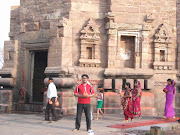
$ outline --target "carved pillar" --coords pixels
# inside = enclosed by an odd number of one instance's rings
[[[55,77],[61,76],[70,75],[74,73],[72,69],[72,25],[71,20],[64,18],[63,19],[57,22],[51,22],[51,24],[50,29],[53,36],[50,41],[50,45],[48,53],[48,66],[45,70],[45,74],[49,76],[57,76]],[[54,34],[55,33],[57,34]]]
[[[143,26],[142,35],[141,42],[142,40],[142,55],[141,68],[148,68],[148,54],[149,42],[149,38],[151,27],[152,27],[151,24],[154,20],[154,17],[151,13],[150,15],[146,15],[145,20],[145,22]]]
[[[10,112],[12,108],[12,104],[13,90],[15,93],[14,89],[16,84],[15,81],[16,77],[17,79],[17,75],[18,57],[18,53],[19,45],[18,40],[9,40],[11,41],[6,41],[4,45],[4,63],[2,69],[0,69],[0,77],[1,75],[0,82],[0,86],[3,86],[3,90],[0,90],[0,111],[6,111]],[[24,101],[24,99],[23,97],[22,101]],[[24,98],[24,94],[23,96]],[[1,107],[2,106],[4,107]]]
[[[114,64],[116,56],[116,51],[117,37],[118,37],[117,34],[117,30],[115,28],[114,20],[114,16],[113,14],[109,12],[106,18],[107,24],[106,22],[106,27],[108,39],[108,46],[107,44],[108,50],[108,55],[107,53],[108,57],[108,67],[114,67],[115,63]]]

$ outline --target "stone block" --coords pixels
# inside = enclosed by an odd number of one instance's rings
[[[147,80],[147,89],[149,89],[153,90],[154,88],[155,81],[153,80]]]
[[[41,22],[40,23],[40,27],[43,29],[50,29],[50,22],[48,21],[43,21]]]
[[[39,23],[37,22],[33,23],[30,23],[25,25],[25,30],[28,31],[38,31],[39,29]]]
[[[104,79],[104,89],[112,89],[112,79]]]
[[[141,107],[154,107],[154,94],[149,92],[142,92],[141,103]]]
[[[115,79],[115,89],[119,89],[122,90],[123,80],[121,79]]]

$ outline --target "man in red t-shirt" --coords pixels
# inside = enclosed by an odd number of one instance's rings
[[[80,127],[82,113],[83,111],[84,110],[86,118],[87,131],[91,130],[91,116],[90,112],[91,108],[90,101],[92,99],[89,99],[95,95],[93,87],[87,83],[87,82],[89,78],[87,74],[83,74],[82,77],[82,84],[78,85],[75,90],[74,92],[74,96],[77,97],[78,97],[77,111],[75,127],[74,131],[78,131]]]

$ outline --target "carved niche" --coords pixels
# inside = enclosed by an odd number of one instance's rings
[[[81,32],[80,41],[81,39],[81,53],[80,57],[79,64],[81,67],[99,67],[101,63],[100,60],[100,50],[99,48],[100,38],[99,34],[101,33],[97,30],[97,27],[92,20],[93,19],[89,19],[89,21],[87,25],[85,26]]]
[[[169,36],[168,32],[164,24],[161,24],[157,30],[155,35],[154,44],[154,49],[155,53],[154,60],[154,69],[159,70],[170,70],[172,69],[172,65],[173,65],[171,61],[171,47],[172,43]]]

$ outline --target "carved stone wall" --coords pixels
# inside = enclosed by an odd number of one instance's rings
[[[99,45],[100,43],[100,39],[99,34],[101,33],[97,30],[97,26],[95,26],[95,25],[91,19],[90,18],[88,23],[83,29],[80,33],[81,33],[80,39],[81,41],[81,53],[80,57],[79,64],[81,67],[100,67],[101,62],[100,61],[100,49]]]
[[[162,114],[164,102],[154,102],[163,98],[162,90],[168,77],[176,80],[176,67],[180,62],[177,63],[176,56],[177,53],[176,38],[179,45],[179,41],[176,37],[176,1],[172,0],[166,1],[148,0],[144,1],[140,0],[105,0],[79,1],[73,0],[69,1],[65,0],[40,0],[36,1],[32,0],[24,0],[19,7],[14,9],[11,15],[11,27],[9,35],[11,41],[8,41],[5,50],[5,62],[4,67],[0,72],[0,74],[6,76],[7,82],[0,80],[4,84],[11,84],[12,79],[15,79],[13,95],[16,102],[19,102],[19,91],[22,86],[23,78],[23,70],[25,74],[25,79],[24,81],[26,90],[30,93],[31,85],[29,80],[32,73],[31,68],[31,52],[36,51],[44,51],[48,52],[48,64],[44,72],[47,77],[50,76],[60,80],[64,78],[75,81],[81,79],[81,74],[88,73],[91,80],[104,80],[109,79],[112,81],[105,81],[104,87],[110,85],[109,89],[123,85],[121,79],[125,79],[133,84],[133,80],[151,80],[150,85],[155,86],[150,88],[149,93],[153,94],[152,99],[158,114]],[[63,94],[67,94],[64,99],[68,102],[75,99],[72,94],[75,86],[67,86],[70,88],[64,88],[58,87],[58,91],[63,91]],[[63,108],[67,113],[76,108],[75,104],[67,103],[62,103]],[[14,40],[17,40],[18,51],[15,51]],[[93,109],[96,105],[96,101],[93,99]],[[65,86],[67,82],[61,81]],[[97,89],[98,84],[93,86]],[[12,43],[9,48],[9,43]],[[71,96],[69,99],[67,95]],[[177,25],[179,29],[179,23]],[[130,55],[130,59],[122,59],[129,58]]]
[[[154,69],[157,70],[172,70],[173,68],[173,64],[171,60],[173,58],[171,58],[172,53],[171,49],[172,43],[169,36],[168,32],[165,26],[163,25],[165,24],[161,24],[158,28],[155,34],[154,45],[154,50],[155,54],[154,59],[155,57],[154,62]]]

